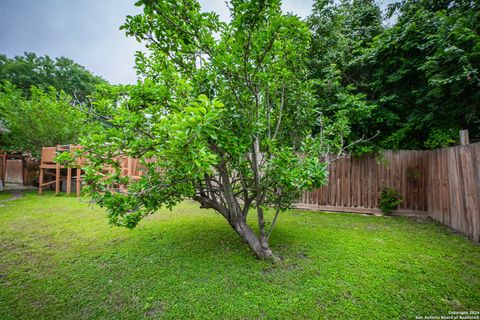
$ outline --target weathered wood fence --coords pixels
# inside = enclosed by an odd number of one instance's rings
[[[386,151],[379,155],[369,155],[359,158],[340,159],[330,166],[330,173],[328,185],[312,192],[305,192],[302,198],[297,205],[298,208],[336,211],[368,213],[380,213],[379,200],[381,190],[385,187],[393,187],[402,194],[403,202],[394,213],[408,215],[412,214],[429,216],[456,230],[465,234],[475,241],[480,241],[480,143],[463,146],[458,146],[442,149],[423,151]]]
[[[450,148],[433,150],[428,152],[428,173],[427,212],[430,217],[467,235],[475,241],[480,241],[480,143],[463,146],[458,146]]]

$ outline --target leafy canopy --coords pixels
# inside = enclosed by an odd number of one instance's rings
[[[364,49],[370,45],[375,37],[383,31],[381,12],[376,3],[371,0],[342,1],[338,3],[328,0],[319,0],[314,3],[312,14],[306,19],[313,34],[309,53],[310,57],[309,65],[310,76],[315,82],[315,88],[317,95],[316,108],[323,113],[325,122],[332,121],[343,124],[347,129],[345,138],[349,144],[364,137],[371,138],[376,135],[375,130],[370,130],[373,115],[378,105],[367,99],[367,95],[360,90],[362,83],[363,72],[355,62],[363,53]],[[353,151],[359,154],[375,150],[375,140],[355,145]]]
[[[468,129],[473,137],[479,137],[480,119],[478,105],[480,94],[480,81],[478,77],[478,67],[480,63],[480,24],[478,12],[480,8],[478,2],[458,0],[456,1],[406,1],[398,5],[398,22],[376,39],[371,48],[365,53],[363,60],[367,69],[371,70],[368,83],[371,93],[388,113],[382,117],[390,128],[395,129],[385,140],[385,146],[411,148],[433,148],[446,146],[457,140],[459,129]]]
[[[86,118],[84,113],[72,108],[71,105],[71,97],[63,92],[58,92],[52,87],[45,91],[33,86],[30,90],[30,98],[25,97],[23,91],[6,81],[0,88],[0,115],[2,123],[9,131],[7,135],[2,135],[2,148],[13,150],[28,152],[35,157],[40,157],[42,146],[53,146],[59,144],[68,144],[77,142],[80,136],[87,130],[85,122]]]
[[[0,82],[8,81],[20,88],[28,98],[31,93],[30,88],[33,86],[46,90],[50,87],[54,87],[58,91],[63,91],[75,98],[80,102],[85,102],[88,96],[92,94],[95,90],[95,85],[107,82],[100,77],[94,75],[82,66],[65,57],[61,57],[53,59],[47,55],[43,56],[38,56],[34,53],[26,53],[22,56],[17,56],[10,58],[4,55],[0,55]]]
[[[389,7],[389,15],[382,18],[378,7],[373,1],[361,0],[344,1],[339,4],[318,0],[315,5],[313,14],[308,20],[314,35],[312,49],[312,77],[318,81],[319,107],[323,109],[328,117],[339,118],[344,117],[351,126],[350,140],[362,135],[372,136],[379,130],[380,135],[371,147],[401,149],[427,149],[447,146],[458,140],[458,130],[468,129],[473,140],[480,138],[480,119],[478,107],[480,82],[478,72],[480,64],[479,2],[464,0],[409,0],[398,2]],[[396,16],[392,25],[386,25],[392,15]]]

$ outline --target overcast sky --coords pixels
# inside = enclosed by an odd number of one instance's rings
[[[134,52],[142,48],[134,39],[126,37],[119,27],[124,21],[126,15],[139,13],[139,9],[134,6],[134,0],[0,0],[0,53],[12,57],[16,55],[21,55],[25,52],[33,52],[39,55],[48,55],[52,57],[64,56],[72,59],[94,73],[101,76],[112,83],[132,83],[136,81],[134,67]],[[305,17],[309,14],[313,0],[284,0],[283,9]],[[205,11],[216,11],[224,21],[228,20],[228,13],[224,0],[200,0],[202,7]]]

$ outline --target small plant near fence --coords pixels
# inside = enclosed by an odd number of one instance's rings
[[[382,212],[387,215],[392,213],[395,208],[403,202],[402,196],[401,195],[395,188],[391,187],[386,187],[382,189],[380,196],[380,202],[379,206]]]

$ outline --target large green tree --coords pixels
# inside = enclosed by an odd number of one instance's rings
[[[322,0],[318,0],[308,21],[314,34],[312,50],[312,77],[318,81],[319,105],[329,117],[343,117],[351,126],[351,139],[363,135],[370,137],[380,130],[380,134],[370,146],[375,148],[416,149],[444,147],[458,141],[458,130],[469,129],[472,139],[480,139],[480,118],[479,111],[480,85],[478,72],[480,65],[479,2],[466,0],[407,0],[393,4],[382,22],[379,8],[370,0],[350,0],[335,4]],[[392,25],[386,25],[387,18]]]
[[[43,56],[38,56],[33,53],[26,53],[22,56],[17,56],[10,58],[4,55],[0,55],[0,82],[8,81],[24,91],[25,96],[30,96],[32,86],[43,89],[47,89],[52,86],[59,91],[62,90],[71,96],[76,98],[80,102],[85,102],[87,97],[94,93],[96,84],[106,83],[101,77],[94,75],[82,66],[65,57],[61,57],[53,59],[47,55]]]
[[[26,152],[37,158],[41,156],[41,150],[43,146],[54,146],[58,144],[65,144],[76,143],[81,135],[87,131],[86,118],[84,113],[72,108],[72,98],[63,92],[58,92],[52,86],[47,90],[42,90],[33,86],[30,89],[29,98],[24,97],[24,91],[7,82],[0,85],[0,117],[2,126],[9,130],[8,134],[3,134],[1,138],[1,148],[6,149]]]
[[[304,189],[319,187],[327,181],[327,163],[342,155],[343,125],[333,123],[320,126],[320,118],[314,107],[315,101],[306,63],[310,38],[309,28],[298,17],[281,13],[279,0],[233,0],[229,3],[231,22],[221,23],[215,13],[201,13],[199,2],[192,0],[143,0],[135,3],[143,8],[143,14],[128,17],[123,29],[130,35],[145,43],[149,54],[137,54],[137,67],[146,80],[137,86],[114,87],[96,98],[94,111],[101,110],[100,117],[107,122],[106,130],[92,135],[84,144],[90,164],[86,171],[86,177],[92,188],[94,201],[108,208],[111,223],[132,228],[145,216],[165,205],[169,208],[188,196],[207,208],[212,208],[224,217],[239,236],[246,242],[259,258],[270,259],[275,258],[269,245],[269,235],[280,213],[291,206]],[[135,181],[121,175],[119,165],[124,156],[139,158],[144,166],[143,175]],[[255,209],[259,232],[254,231],[246,222],[251,209]],[[263,213],[268,205],[277,212],[272,222],[268,224]],[[116,168],[115,172],[104,175],[105,163]],[[311,135],[314,126],[321,127],[316,136]]]
[[[369,101],[366,94],[361,90],[364,81],[362,68],[357,67],[356,61],[363,53],[364,49],[369,47],[375,37],[379,35],[383,30],[381,12],[377,4],[372,0],[346,0],[336,4],[333,0],[319,0],[314,3],[312,14],[308,17],[307,22],[313,34],[309,53],[310,57],[309,63],[310,77],[315,80],[315,88],[317,96],[316,106],[323,114],[326,121],[342,121],[349,129],[346,135],[347,141],[352,142],[365,137],[371,138],[375,136],[375,130],[369,129],[372,119],[372,114],[377,106],[373,101]],[[355,145],[355,152],[360,153],[368,152],[375,148],[375,140]]]
[[[433,148],[446,146],[458,140],[458,130],[468,129],[472,137],[480,138],[480,116],[479,112],[480,82],[478,71],[480,67],[480,5],[478,1],[461,0],[449,1],[441,0],[418,1],[409,0],[398,3],[392,8],[397,14],[397,22],[376,38],[370,47],[359,61],[368,77],[364,83],[369,87],[366,91],[371,99],[375,99],[380,107],[377,118],[377,126],[387,128],[381,146],[396,148]]]

